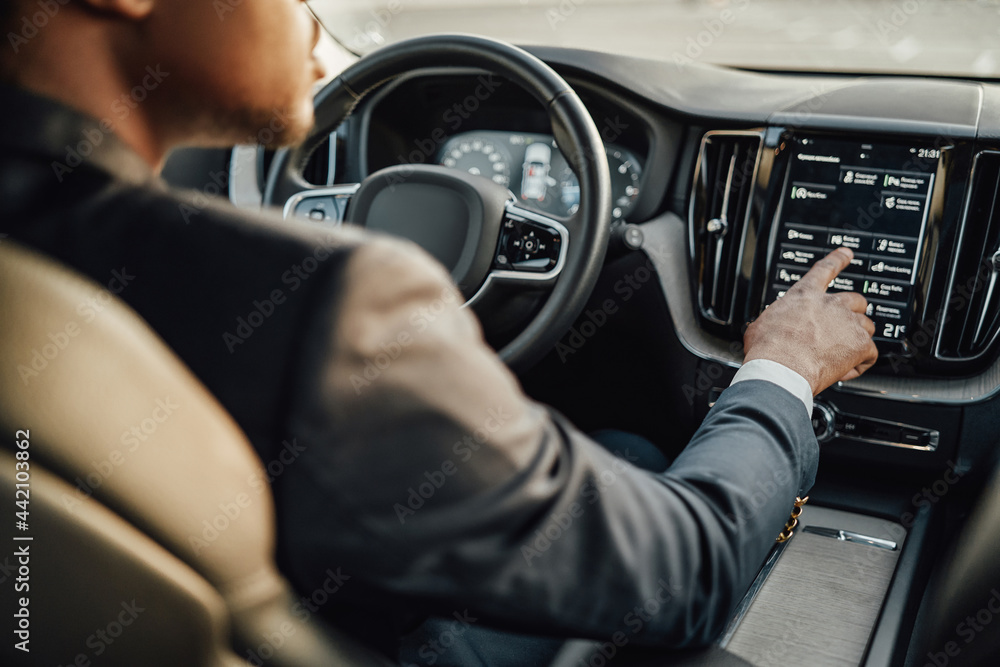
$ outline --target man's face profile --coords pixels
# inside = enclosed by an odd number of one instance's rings
[[[157,90],[149,90],[140,103],[130,99],[130,122],[116,129],[145,159],[158,162],[170,147],[181,144],[226,145],[259,141],[275,147],[303,140],[313,123],[312,89],[324,72],[312,54],[319,37],[319,27],[300,0],[70,0],[56,9],[44,26],[2,57],[4,79],[61,100],[98,118],[110,116],[112,103],[142,83],[152,69],[158,72]],[[16,32],[23,18],[39,8],[28,0],[9,0],[4,28]]]
[[[158,5],[149,16],[148,30],[153,41],[151,55],[162,54],[174,71],[178,95],[185,99],[189,109],[176,109],[197,116],[199,107],[205,106],[212,114],[198,131],[208,134],[197,139],[213,142],[213,137],[224,136],[244,142],[260,133],[263,128],[275,129],[277,135],[271,144],[295,143],[303,138],[313,123],[312,87],[322,75],[322,69],[311,55],[319,36],[319,27],[305,9],[302,0],[219,0],[215,2],[196,0],[166,0],[145,0]]]

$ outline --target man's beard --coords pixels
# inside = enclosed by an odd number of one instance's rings
[[[270,149],[275,149],[295,145],[302,142],[309,134],[313,124],[312,113],[306,119],[286,109],[235,108],[204,115],[201,122],[194,121],[197,129],[193,128],[189,140],[182,143],[205,146],[230,146],[236,144],[258,144]],[[187,117],[193,120],[194,114]]]
[[[239,141],[245,144],[258,144],[270,149],[275,149],[295,145],[302,142],[308,135],[313,125],[313,117],[304,119],[285,109],[262,110],[258,109],[237,110],[230,119],[234,121],[230,127],[234,129],[238,128],[246,133]]]

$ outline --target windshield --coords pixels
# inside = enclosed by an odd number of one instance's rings
[[[987,77],[1000,76],[1000,0],[482,0],[311,0],[310,5],[333,36],[351,51],[363,54],[391,42],[420,35],[445,32],[477,33],[524,45],[552,45],[606,51],[679,63],[700,62],[770,70],[907,73]]]

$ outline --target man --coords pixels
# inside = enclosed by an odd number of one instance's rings
[[[835,251],[747,329],[746,363],[685,451],[665,474],[653,474],[612,456],[556,414],[529,400],[482,340],[477,323],[440,266],[412,245],[346,230],[320,239],[312,228],[236,211],[222,202],[199,206],[192,195],[168,190],[154,175],[170,148],[183,144],[227,145],[270,131],[278,144],[299,141],[312,123],[311,87],[323,72],[310,56],[319,29],[296,0],[242,2],[220,17],[212,3],[190,0],[78,0],[60,6],[34,35],[15,39],[0,58],[6,119],[0,131],[0,231],[61,260],[102,283],[117,279],[117,293],[146,319],[235,417],[265,462],[280,456],[283,442],[294,443],[294,458],[273,482],[279,516],[279,563],[300,591],[314,590],[337,567],[350,577],[321,613],[393,654],[397,637],[425,616],[458,617],[456,632],[473,624],[542,635],[608,638],[620,630],[635,645],[699,645],[716,637],[781,529],[796,496],[811,487],[819,454],[809,420],[812,397],[835,381],[864,373],[877,356],[860,294],[826,295],[826,284],[850,262],[850,251]],[[351,381],[404,332],[411,340],[369,386]],[[15,30],[32,3],[14,1],[5,23]],[[427,643],[412,652],[430,665],[448,660]],[[762,485],[775,491],[762,500],[750,497]]]

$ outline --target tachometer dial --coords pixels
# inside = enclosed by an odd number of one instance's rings
[[[554,188],[555,194],[554,198],[560,202],[563,210],[567,216],[571,216],[575,214],[579,208],[580,198],[580,188],[578,180],[575,174],[566,163],[561,172]]]
[[[510,187],[510,157],[506,150],[496,142],[479,137],[459,137],[450,141],[443,147],[440,162],[443,166],[457,169],[488,178],[505,187]]]
[[[640,192],[641,167],[633,156],[625,150],[608,147],[606,150],[608,158],[612,190],[612,219],[615,221],[624,219],[633,206]]]
[[[636,159],[628,151],[608,146],[606,150],[609,166],[612,195],[612,221],[618,221],[624,219],[632,208],[640,192],[641,168]],[[579,182],[574,172],[563,162],[564,166],[559,172],[553,189],[552,198],[561,202],[565,215],[574,215],[579,208],[580,194]]]

